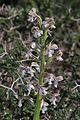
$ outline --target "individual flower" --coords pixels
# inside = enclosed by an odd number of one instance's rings
[[[33,53],[32,55],[33,50],[32,49],[28,49],[30,50],[26,52],[25,57],[25,58],[30,59],[28,58],[33,57]]]
[[[55,106],[56,106],[57,98],[60,94],[58,93],[54,93],[54,94],[50,100],[49,100],[51,103],[52,104]]]
[[[35,27],[35,25],[32,29],[33,36],[36,38],[41,37],[43,35],[43,31],[38,28],[40,27]]]
[[[33,22],[37,20],[37,15],[36,10],[37,9],[33,8],[29,11],[28,16],[28,21]]]
[[[53,83],[55,76],[51,73],[49,74],[44,78],[46,84],[47,83],[50,85]]]
[[[46,54],[48,57],[52,57],[54,53],[54,51],[58,49],[58,46],[55,44],[51,44],[51,43],[47,46],[46,50]]]
[[[47,110],[47,108],[49,104],[46,102],[42,100],[41,107],[42,113],[44,114]]]
[[[31,67],[37,68],[35,69],[38,70],[40,73],[40,66],[36,63],[38,62],[33,62],[31,63]]]
[[[36,48],[36,42],[32,42],[31,44],[31,48],[34,49]]]
[[[47,90],[48,88],[41,86],[40,86],[39,90],[39,94],[42,95],[46,95],[47,94]]]
[[[58,85],[58,81],[59,82],[63,80],[63,76],[57,76],[59,77],[55,77],[54,82],[54,86],[56,89]]]
[[[32,67],[27,66],[26,69],[27,74],[28,74],[32,77],[33,77],[35,72],[32,68]]]
[[[32,59],[36,59],[34,58],[38,59],[39,57],[39,56],[36,51],[32,50],[34,49],[30,49],[26,52],[25,57],[26,58],[28,59],[26,60]]]
[[[62,54],[63,56],[63,54],[61,50],[60,49],[57,53],[56,58],[58,61],[63,61]]]
[[[55,29],[56,28],[54,24],[55,24],[54,20],[55,19],[51,18],[48,17],[44,19],[46,20],[42,22],[44,23],[41,24],[43,24],[43,28],[52,28],[50,29],[54,28]]]
[[[31,84],[33,83],[29,83],[27,84],[28,96],[33,88],[33,91],[35,89],[33,85]]]
[[[54,53],[54,50],[50,50],[48,49],[46,50],[46,54],[48,57],[52,57]]]

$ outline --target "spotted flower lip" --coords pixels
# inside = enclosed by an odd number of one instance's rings
[[[54,28],[55,29],[56,28],[54,24],[55,24],[54,20],[55,19],[51,18],[48,17],[44,19],[46,20],[42,22],[44,23],[42,23],[44,28],[52,28],[50,29]]]
[[[37,38],[42,36],[43,35],[43,31],[38,28],[40,27],[35,27],[35,25],[32,29],[32,31],[34,38]]]
[[[37,18],[36,10],[37,9],[33,8],[29,11],[28,16],[28,21],[33,22],[38,19]]]

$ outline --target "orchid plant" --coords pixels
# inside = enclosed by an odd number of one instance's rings
[[[37,54],[36,59],[37,59],[36,62],[32,62],[31,64],[31,68],[30,75],[32,70],[32,76],[34,73],[34,77],[35,76],[37,80],[37,96],[35,106],[35,110],[33,120],[39,120],[40,118],[40,111],[42,111],[42,113],[45,113],[47,109],[48,104],[49,105],[46,101],[46,97],[48,97],[49,96],[49,100],[52,105],[56,106],[57,98],[59,96],[59,92],[57,93],[51,94],[50,97],[49,94],[49,93],[52,87],[57,88],[58,84],[58,82],[63,80],[63,77],[61,76],[55,77],[53,73],[48,73],[46,69],[48,62],[49,59],[54,56],[55,60],[59,61],[63,61],[61,49],[60,51],[58,47],[56,44],[52,44],[52,42],[51,41],[48,45],[46,41],[49,35],[51,35],[52,31],[52,30],[56,28],[55,25],[54,19],[52,18],[47,17],[43,22],[42,18],[37,14],[37,12],[35,8],[31,8],[33,9],[29,11],[28,16],[28,21],[34,24],[33,25],[31,32],[32,30],[32,33],[34,40],[31,45],[32,49],[32,51],[36,51]],[[33,85],[31,83],[30,90],[32,89],[36,89],[36,87],[32,87],[35,85],[31,86]],[[36,69],[37,75],[36,77],[35,75],[35,70],[33,70],[33,66]],[[34,58],[34,55],[30,56],[30,57]]]

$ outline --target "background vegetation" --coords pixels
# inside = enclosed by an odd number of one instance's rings
[[[80,87],[75,88],[77,89],[72,89],[76,86],[75,82],[76,83],[80,84],[80,0],[28,0],[18,0],[16,3],[16,0],[10,1],[12,0],[0,0],[0,6],[1,4],[0,11],[0,83],[4,83],[6,85],[10,86],[12,82],[12,79],[15,78],[15,80],[18,76],[17,71],[18,73],[18,68],[21,63],[20,61],[23,59],[24,54],[26,51],[26,47],[29,43],[32,38],[29,32],[31,25],[27,23],[27,14],[29,10],[33,7],[37,8],[37,9],[44,20],[44,17],[49,16],[50,16],[54,17],[56,25],[56,29],[54,30],[53,35],[47,40],[53,40],[54,43],[57,43],[63,52],[63,56],[64,60],[62,63],[56,63],[56,67],[54,61],[51,62],[49,67],[47,68],[56,74],[57,75],[62,75],[64,76],[64,80],[59,86],[60,93],[61,95],[61,99],[56,108],[55,109],[52,105],[48,110],[48,112],[44,115],[42,115],[41,120],[80,120]],[[32,120],[33,112],[34,108],[32,106],[29,102],[29,98],[24,98],[22,103],[22,107],[18,107],[18,102],[19,102],[13,95],[11,91],[10,94],[9,98],[6,91],[7,90],[0,87],[0,120]],[[24,95],[25,88],[20,89],[20,96]],[[4,8],[3,10],[1,9],[3,4],[7,4],[7,9]],[[14,88],[17,92],[19,90],[18,86]],[[14,15],[13,19],[8,18]],[[7,50],[8,56],[6,53],[4,56],[3,52],[4,54]],[[16,28],[12,28],[13,26],[17,26]],[[15,14],[17,14],[16,16],[15,18]]]

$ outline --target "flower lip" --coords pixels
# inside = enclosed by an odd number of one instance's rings
[[[28,21],[33,22],[38,18],[30,16],[28,17]]]
[[[28,91],[28,96],[33,88],[34,91],[35,87],[31,84],[33,83],[28,83],[27,85]]]
[[[56,55],[56,59],[59,61],[63,61],[62,55],[63,55],[62,51],[60,50],[58,50]]]
[[[41,108],[43,115],[47,110],[47,108],[49,104],[43,100],[42,99]]]
[[[59,61],[63,61],[63,58],[61,56],[57,56],[56,59]]]
[[[58,81],[59,82],[63,80],[63,76],[57,76],[59,77],[55,77],[54,82],[54,86],[56,89],[58,85]]]
[[[31,45],[32,50],[33,49],[36,48],[36,42],[32,42]]]
[[[26,68],[26,72],[30,75],[32,76],[30,77],[33,77],[35,72],[32,68],[32,67],[27,66]]]
[[[45,82],[49,84],[50,85],[53,83],[55,76],[51,73],[44,78]]]
[[[47,94],[47,90],[48,88],[41,86],[40,86],[39,90],[39,94],[42,95],[46,95]]]
[[[52,44],[50,43],[47,47],[46,51],[46,55],[48,55],[48,57],[52,57],[56,49],[57,50],[58,50],[58,46],[56,44]]]
[[[38,28],[40,27],[35,27],[35,25],[32,29],[33,36],[36,38],[41,37],[43,35],[43,31]]]
[[[49,100],[51,103],[52,104],[55,106],[56,106],[57,98],[60,94],[58,93],[54,93],[51,99]]]
[[[31,47],[26,53],[25,56],[25,58],[29,59],[30,58],[34,57],[33,52],[32,54],[33,50]]]
[[[54,53],[54,50],[48,50],[47,48],[46,53],[46,54],[48,57],[52,57]]]

